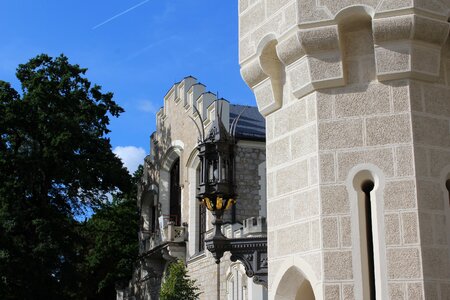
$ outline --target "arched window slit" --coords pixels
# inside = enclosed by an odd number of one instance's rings
[[[448,203],[450,207],[450,179],[447,179],[446,181],[446,185],[445,183],[448,193]]]
[[[363,257],[366,257],[364,262],[366,265],[364,277],[364,281],[366,282],[367,289],[370,296],[370,300],[376,300],[375,289],[375,271],[374,254],[373,231],[371,196],[371,192],[373,191],[374,187],[374,182],[371,180],[365,180],[361,185],[361,190],[364,194],[363,199],[360,199],[360,212],[363,216],[362,220],[364,223],[362,229],[365,230],[365,235],[361,237],[363,239],[362,243],[365,249]]]

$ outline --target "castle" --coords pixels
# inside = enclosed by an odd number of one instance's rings
[[[227,237],[243,237],[249,234],[266,235],[265,219],[266,211],[265,121],[256,108],[232,104],[210,92],[206,91],[206,86],[198,82],[196,78],[189,76],[172,86],[164,98],[164,106],[157,114],[157,130],[151,135],[150,155],[145,159],[143,176],[138,187],[138,206],[141,213],[141,223],[139,235],[140,247],[140,254],[130,286],[118,292],[118,299],[158,299],[162,280],[169,264],[179,258],[186,263],[191,278],[195,279],[201,291],[200,299],[211,299],[217,296],[217,266],[212,256],[205,248],[205,240],[212,232],[212,216],[196,198],[199,181],[200,165],[197,146],[199,137],[195,122],[204,127],[205,133],[210,130],[216,118],[220,117],[227,129],[239,117],[235,133],[236,142],[234,154],[235,160],[236,191],[238,195],[238,203],[225,216],[225,224],[223,231]],[[267,289],[248,280],[243,265],[238,262],[232,263],[227,255],[220,265],[220,281],[219,292],[222,299],[267,299]]]
[[[253,170],[252,174],[242,176],[252,182],[250,189],[238,192],[241,199],[225,230],[230,235],[243,233],[238,221],[250,217],[267,216],[267,231],[269,264],[268,299],[450,299],[450,45],[449,32],[450,0],[239,0],[239,52],[242,77],[255,94],[259,111],[266,118],[265,138],[245,140],[237,144],[241,157],[251,157],[250,166],[238,172]],[[152,170],[153,160],[147,160],[146,188],[141,191],[139,204],[152,203],[144,210],[143,228],[156,228],[157,207],[161,214],[172,214],[171,197],[180,187],[182,203],[191,203],[195,193],[195,139],[183,134],[195,132],[195,126],[184,117],[186,108],[196,105],[208,121],[218,103],[226,103],[223,123],[229,124],[234,107],[223,100],[218,101],[187,77],[166,94],[164,108],[158,114],[158,130],[151,140],[159,154],[159,173]],[[156,260],[168,253],[170,257],[185,257],[191,275],[203,286],[203,299],[215,298],[215,284],[210,282],[215,267],[210,254],[204,252],[197,257],[209,222],[207,213],[206,225],[194,225],[202,214],[200,206],[183,204],[175,210],[188,218],[159,224],[165,231],[167,248]],[[229,286],[226,280],[219,286],[223,299],[264,299],[265,289],[250,284],[239,265],[232,265],[225,256],[220,271],[222,278],[234,278]],[[144,275],[157,286],[164,268],[160,265]],[[178,180],[172,166],[179,166],[180,186],[173,189],[169,183]],[[155,247],[160,245],[142,231],[141,240]],[[245,287],[237,290],[228,286]]]

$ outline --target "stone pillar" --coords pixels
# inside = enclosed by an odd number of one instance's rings
[[[450,53],[449,28],[450,2],[446,0],[391,1],[387,0],[239,0],[240,63],[242,77],[254,92],[260,112],[266,117],[269,267],[269,299],[295,299],[298,293],[309,299],[368,299],[374,293],[377,299],[448,299],[450,295],[450,211],[449,192],[445,185],[450,176]]]

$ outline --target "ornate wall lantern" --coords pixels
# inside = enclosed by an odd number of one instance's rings
[[[201,142],[197,147],[199,152],[198,156],[200,160],[200,180],[198,188],[198,199],[212,212],[217,211],[218,213],[230,208],[235,203],[234,180],[234,142],[224,127],[223,123],[220,120],[215,122],[208,137]]]
[[[223,224],[223,215],[225,210],[229,209],[236,203],[234,161],[234,155],[235,141],[234,136],[237,124],[245,109],[233,121],[228,132],[223,123],[221,117],[221,113],[218,112],[218,101],[216,109],[217,112],[215,120],[207,137],[205,137],[203,122],[200,114],[194,106],[194,108],[200,119],[200,126],[191,118],[196,125],[199,132],[200,138],[197,148],[199,152],[198,156],[201,164],[200,173],[200,179],[197,197],[206,208],[211,211],[214,217],[213,225],[215,226],[214,236],[210,239],[206,241],[206,247],[213,255],[217,263],[219,263],[225,252],[231,252],[231,261],[240,260],[244,265],[247,276],[252,277],[255,283],[261,284],[267,286],[267,237],[227,238],[222,234],[221,228]]]

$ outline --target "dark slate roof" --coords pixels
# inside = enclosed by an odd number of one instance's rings
[[[238,122],[235,135],[237,139],[260,140],[265,140],[265,121],[264,117],[260,114],[257,107],[251,106],[247,106],[232,104],[230,104],[230,119],[229,121],[231,126],[234,119],[246,108],[244,112],[241,116]]]

